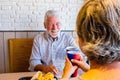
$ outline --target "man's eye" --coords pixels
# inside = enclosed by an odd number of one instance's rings
[[[59,23],[55,24],[58,26],[61,24]]]
[[[52,24],[48,24],[48,26],[52,26]]]

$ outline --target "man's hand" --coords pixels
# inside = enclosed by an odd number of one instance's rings
[[[56,75],[56,74],[60,73],[59,69],[53,65],[48,65],[38,64],[35,68],[34,70],[37,71],[42,71],[46,73],[51,72]]]
[[[56,75],[57,74],[60,72],[58,68],[53,65],[47,65],[49,66],[45,66],[45,70],[48,72],[51,72]]]

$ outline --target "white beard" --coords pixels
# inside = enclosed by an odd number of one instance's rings
[[[58,35],[60,31],[61,30],[52,30],[48,31],[49,35],[53,38],[56,38]]]

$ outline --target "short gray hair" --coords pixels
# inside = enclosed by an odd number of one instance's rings
[[[45,14],[44,18],[44,22],[46,22],[47,18],[48,17],[55,16],[60,17],[59,12],[55,10],[48,10]]]

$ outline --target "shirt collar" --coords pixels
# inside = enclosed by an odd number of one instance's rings
[[[51,37],[47,31],[45,31],[45,38],[48,40],[52,40],[53,41],[52,37]],[[54,41],[57,41],[60,37],[61,30],[58,34],[58,35],[55,39]]]

